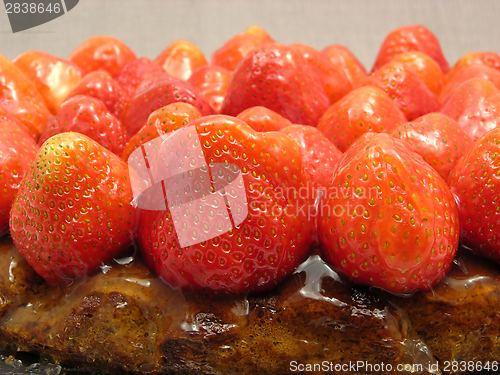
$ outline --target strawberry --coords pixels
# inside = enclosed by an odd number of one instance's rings
[[[147,58],[141,58],[130,62],[124,66],[120,72],[115,78],[116,82],[118,82],[121,86],[129,95],[133,96],[137,88],[142,82],[151,77],[163,71],[160,67]]]
[[[418,51],[408,51],[394,57],[392,61],[398,61],[404,63],[412,72],[416,74],[429,89],[432,92],[436,95],[439,95],[444,80],[444,76],[438,63],[426,54]]]
[[[10,208],[24,175],[29,171],[29,167],[37,152],[38,148],[30,133],[17,120],[2,116],[4,109],[0,107],[0,190],[1,194],[0,205],[0,235],[5,234],[8,230]]]
[[[241,61],[234,73],[221,112],[225,114],[236,116],[245,109],[256,106],[264,106],[280,114],[294,123],[309,125],[316,125],[322,113],[328,108],[329,100],[316,74],[307,66],[303,57],[295,48],[280,44],[274,43],[256,49]]]
[[[483,135],[457,164],[449,176],[448,183],[457,200],[461,221],[461,242],[474,252],[500,263],[500,236],[498,230],[500,223],[500,208],[497,190],[500,173],[500,165],[498,155],[500,155],[500,128],[495,128]]]
[[[0,53],[0,104],[27,128],[37,139],[43,131],[51,114],[46,105],[42,96],[38,91],[34,83],[19,70],[15,65],[2,55]]]
[[[490,130],[498,126],[500,119],[500,91],[488,80],[481,78],[473,78],[462,83],[455,89],[441,109],[440,112],[455,120],[465,132],[469,134],[474,142]]]
[[[300,152],[306,173],[308,174],[311,180],[313,187],[318,188],[324,188],[328,186],[330,181],[333,176],[333,172],[336,166],[344,154],[339,150],[315,127],[302,125],[292,125],[280,130],[283,133],[287,135],[295,141],[299,147]]]
[[[77,47],[70,55],[68,59],[83,69],[84,73],[87,74],[93,71],[104,70],[114,77],[119,73],[126,64],[136,59],[135,53],[125,44],[116,38],[108,36],[99,36],[90,38]]]
[[[458,213],[453,196],[442,177],[417,154],[413,152],[408,144],[387,134],[367,133],[347,151],[337,167],[334,178],[327,191],[327,198],[320,208],[322,218],[318,220],[318,231],[325,259],[355,282],[381,288],[393,293],[411,293],[417,290],[427,290],[442,279],[449,270],[458,247],[459,233]]]
[[[458,161],[470,148],[474,143],[469,135],[461,129],[457,122],[445,115],[440,113],[432,113],[423,116],[409,123],[402,124],[395,128],[391,134],[394,137],[404,140],[412,146],[414,151],[420,155],[429,164],[446,180],[451,171]]]
[[[61,133],[47,140],[42,146],[21,184],[10,214],[10,225],[12,238],[17,248],[39,275],[43,277],[49,285],[66,284],[95,270],[101,263],[121,255],[131,242],[135,223],[135,210],[132,204],[132,194],[127,165],[124,161],[89,138],[78,133]]]
[[[335,103],[351,90],[353,86],[350,81],[344,73],[331,63],[329,59],[312,47],[304,44],[297,44],[289,45],[301,53],[307,65],[315,72],[327,95],[331,104]]]
[[[68,96],[70,98],[79,95],[89,96],[97,99],[103,102],[111,114],[122,121],[127,107],[131,99],[128,93],[105,71],[96,71],[88,74],[78,83]]]
[[[9,112],[2,106],[0,104],[0,122],[7,123],[8,123],[14,127],[18,128],[24,132],[26,136],[27,136],[36,143],[38,137],[37,137],[25,126],[19,121]]]
[[[459,85],[467,80],[474,78],[482,78],[490,81],[498,89],[500,89],[500,71],[483,64],[470,64],[464,66],[454,73],[445,83],[438,97],[438,99],[441,105],[445,104],[454,91]]]
[[[400,53],[411,51],[419,51],[425,53],[435,60],[439,65],[445,75],[449,70],[449,66],[444,56],[437,38],[429,29],[421,25],[409,25],[394,30],[387,35],[381,46],[373,68],[372,73],[387,63]]]
[[[40,145],[53,136],[60,133],[72,131],[86,135],[101,145],[117,155],[121,155],[128,138],[127,132],[122,125],[119,120],[114,117],[100,100],[87,96],[79,95],[69,99],[62,104],[59,113],[56,117],[52,118],[44,132],[41,136],[39,142]]]
[[[43,97],[48,108],[52,114],[57,114],[60,106],[71,91],[83,77],[83,72],[77,65],[69,61],[43,52],[35,51],[28,51],[18,56],[13,62],[28,78],[32,80],[38,90]]]
[[[132,136],[145,125],[148,118],[152,112],[169,104],[177,102],[185,102],[193,105],[199,110],[202,115],[209,115],[213,113],[213,110],[202,95],[190,84],[170,76],[165,73],[161,73],[151,77],[143,82],[136,91],[135,95],[130,104],[125,115],[124,124]]]
[[[222,67],[215,65],[205,65],[194,71],[188,81],[189,83],[203,95],[216,113],[220,113],[221,108],[225,97],[226,97],[231,77],[231,73]]]
[[[207,60],[199,48],[189,41],[179,40],[170,44],[154,61],[154,63],[161,67],[165,72],[172,76],[181,80],[186,81],[189,79],[193,72],[202,66],[207,65]]]
[[[404,115],[398,108],[394,102],[381,90],[375,87],[369,86],[364,86],[351,92],[338,102],[329,108],[320,119],[317,127],[340,151],[344,152],[357,139],[367,132],[389,132],[400,124],[407,121]]]
[[[451,79],[458,70],[467,65],[476,64],[482,64],[497,70],[500,70],[500,55],[494,52],[471,52],[462,56],[448,73],[446,77],[447,80]]]
[[[122,154],[123,160],[128,160],[131,153],[142,145],[158,137],[162,136],[185,126],[194,120],[201,117],[200,112],[193,105],[186,103],[181,102],[177,103],[173,103],[152,112],[146,123],[128,142]]]
[[[255,106],[247,109],[238,114],[236,117],[245,122],[253,129],[258,132],[273,131],[278,131],[293,124],[292,122],[279,114],[265,107],[259,106]]]
[[[436,97],[420,79],[417,75],[410,70],[406,65],[398,61],[391,61],[370,75],[364,84],[378,87],[386,92],[401,110],[409,121],[413,120],[425,114],[439,110],[439,105]]]
[[[350,51],[343,45],[334,44],[326,47],[320,53],[329,60],[337,70],[343,73],[350,82],[353,88],[356,88],[362,84],[367,77],[366,69],[364,67]]]
[[[226,42],[223,47],[215,51],[212,55],[211,63],[222,67],[231,72],[234,71],[239,62],[250,52],[255,48],[274,42],[272,38],[267,33],[265,30],[257,26],[252,26],[244,32],[236,35]]]
[[[257,133],[240,120],[229,116],[215,115],[191,121],[190,126],[173,133],[168,144],[164,145],[176,158],[170,166],[173,172],[178,168],[185,171],[184,165],[189,165],[190,173],[185,175],[187,184],[194,183],[192,193],[187,196],[187,203],[177,193],[176,179],[163,180],[170,207],[162,211],[155,205],[155,210],[140,210],[137,241],[144,260],[166,282],[173,287],[217,294],[254,292],[272,288],[294,270],[307,256],[315,229],[314,221],[307,212],[314,202],[314,198],[308,194],[298,194],[300,188],[307,189],[309,180],[302,166],[301,156],[296,143],[289,137],[279,132]],[[155,170],[155,158],[152,154],[148,159],[151,170]],[[210,167],[212,179],[204,174],[208,174],[207,163]],[[174,202],[180,197],[179,206]],[[156,158],[165,158],[166,153]]]

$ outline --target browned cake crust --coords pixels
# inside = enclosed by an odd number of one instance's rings
[[[465,253],[459,255],[449,276],[432,291],[405,298],[353,285],[341,278],[314,255],[277,289],[264,296],[244,298],[185,295],[168,287],[152,275],[139,259],[118,263],[67,290],[47,287],[18,253],[10,239],[2,239],[0,243],[0,344],[18,350],[40,352],[66,364],[111,370],[115,373],[160,374],[237,374],[275,374],[290,373],[301,366],[317,364],[323,373],[327,366],[346,365],[363,361],[373,366],[384,364],[384,371],[367,370],[361,367],[357,373],[398,373],[397,364],[423,364],[423,373],[437,373],[428,365],[438,363],[442,372],[446,361],[475,361],[483,363],[500,360],[500,268]],[[462,370],[452,371],[451,366],[446,373],[469,373]]]

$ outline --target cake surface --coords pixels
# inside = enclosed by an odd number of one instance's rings
[[[318,373],[355,363],[360,363],[356,373],[397,373],[398,365],[405,364],[418,373],[476,373],[467,369],[452,371],[451,361],[484,364],[500,359],[500,268],[461,250],[449,275],[430,291],[417,293],[410,297],[397,297],[387,293],[354,285],[340,277],[316,255],[312,255],[278,288],[264,295],[249,297],[212,297],[184,294],[170,288],[148,270],[139,257],[127,257],[102,268],[97,274],[65,290],[47,286],[19,254],[9,238],[2,238],[0,248],[0,343],[11,349],[41,353],[67,365],[108,370],[112,373],[157,374],[276,374],[296,372],[309,366]]]

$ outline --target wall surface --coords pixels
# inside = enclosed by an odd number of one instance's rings
[[[80,0],[79,4],[67,14],[48,23],[15,34],[11,32],[3,1],[0,5],[0,53],[11,59],[25,51],[34,49],[65,57],[79,44],[89,37],[99,35],[112,35],[124,41],[140,56],[154,58],[170,43],[179,39],[186,39],[196,44],[208,57],[230,37],[252,25],[259,25],[265,28],[275,40],[284,43],[303,42],[319,49],[331,44],[345,44],[369,70],[375,59],[379,47],[388,32],[402,25],[419,23],[425,25],[438,36],[447,59],[453,65],[461,55],[471,51],[491,50],[500,53],[500,1],[490,0],[350,0],[252,0]]]

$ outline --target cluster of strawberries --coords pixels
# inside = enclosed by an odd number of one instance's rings
[[[423,26],[405,26],[390,33],[383,43],[370,75],[345,46],[331,45],[320,52],[304,44],[277,44],[262,28],[254,26],[235,36],[213,54],[210,65],[197,47],[187,41],[175,41],[153,61],[138,57],[123,43],[112,37],[89,38],[65,59],[32,50],[11,61],[0,55],[0,181],[3,193],[0,210],[1,232],[10,232],[17,249],[50,285],[65,284],[95,271],[101,264],[120,256],[135,241],[145,262],[170,286],[219,293],[244,293],[270,289],[298,267],[318,241],[323,259],[354,281],[400,294],[430,288],[447,274],[460,242],[479,254],[500,262],[500,208],[497,191],[500,178],[500,56],[491,52],[473,52],[462,57],[450,71],[436,37]],[[136,149],[151,157],[146,145],[158,138],[165,139],[188,126],[195,130],[202,156],[208,165],[223,165],[241,172],[248,212],[245,219],[227,229],[220,211],[236,213],[229,200],[231,189],[213,189],[217,176],[212,169],[212,188],[197,195],[200,205],[193,201],[175,214],[160,204],[157,209],[138,208],[131,182],[135,173],[126,162]],[[184,246],[179,239],[179,227],[194,238],[208,228],[221,228],[217,235]],[[203,173],[186,176],[203,180]]]

